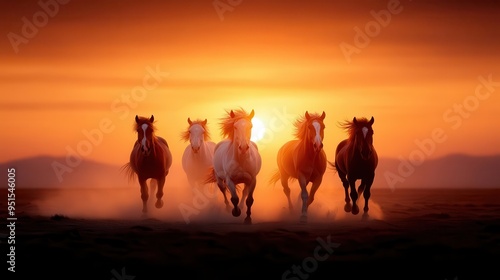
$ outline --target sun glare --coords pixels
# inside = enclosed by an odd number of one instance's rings
[[[260,140],[264,137],[265,131],[266,129],[264,124],[261,119],[257,118],[259,117],[254,117],[252,120],[253,127],[251,133],[252,133],[251,140],[252,141],[256,142]]]

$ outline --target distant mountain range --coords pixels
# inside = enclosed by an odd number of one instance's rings
[[[68,165],[64,157],[40,156],[20,159],[0,164],[2,181],[7,183],[7,168],[16,168],[16,175],[17,187],[28,188],[60,188],[64,187],[81,188],[85,188],[124,187],[128,186],[128,180],[124,173],[120,171],[121,166],[117,166],[94,161],[84,160],[78,164]]]
[[[451,155],[446,157],[425,160],[422,164],[418,165],[413,164],[406,159],[380,158],[373,187],[382,188],[500,188],[500,155],[494,156],[483,156]],[[17,187],[28,188],[58,188],[62,187],[81,188],[115,188],[131,186],[125,175],[120,170],[120,166],[85,160],[74,167],[67,166],[65,158],[45,156],[39,156],[0,163],[2,182],[7,182],[7,168],[16,168]],[[55,166],[62,169],[55,171]]]
[[[391,188],[494,188],[500,188],[500,155],[488,156],[474,156],[456,154],[434,159],[430,159],[426,160],[420,164],[413,164],[407,159],[382,158],[379,162],[374,183],[378,187],[382,188],[386,187]]]

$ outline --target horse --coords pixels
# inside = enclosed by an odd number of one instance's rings
[[[344,208],[345,212],[350,212],[356,216],[359,212],[359,208],[355,202],[362,193],[365,199],[364,212],[363,216],[368,218],[368,202],[371,195],[370,189],[373,183],[378,162],[378,156],[373,144],[373,136],[374,132],[372,127],[374,120],[373,115],[369,121],[367,118],[359,118],[354,117],[352,121],[345,121],[339,125],[348,132],[349,137],[341,141],[336,148],[334,163],[329,164],[337,171],[345,191],[345,204]],[[356,192],[356,180],[361,180],[360,186]],[[350,186],[350,198],[347,191]],[[354,202],[351,207],[350,199]]]
[[[172,164],[172,155],[167,142],[164,138],[155,135],[156,128],[154,125],[154,117],[152,114],[150,118],[144,117],[140,117],[136,115],[135,119],[134,128],[137,133],[137,139],[134,144],[130,156],[129,162],[122,167],[127,171],[130,181],[137,177],[140,187],[141,197],[143,204],[142,212],[145,214],[148,212],[147,203],[149,197],[147,185],[147,180],[150,179],[150,190],[153,194],[156,183],[157,187],[155,207],[159,209],[163,207],[163,189],[167,175]]]
[[[186,142],[189,141],[189,145],[184,150],[182,158],[182,166],[191,188],[199,188],[203,185],[206,174],[209,172],[209,168],[213,166],[213,160],[215,145],[214,141],[210,141],[210,133],[207,126],[207,119],[192,121],[189,117],[187,121],[189,125],[187,129],[181,134],[181,139]]]
[[[251,213],[251,208],[254,201],[253,194],[256,186],[257,176],[261,168],[262,160],[256,144],[251,139],[252,122],[251,121],[255,114],[253,109],[249,114],[242,108],[237,110],[232,110],[220,121],[221,134],[224,139],[216,144],[214,155],[213,166],[205,182],[216,182],[220,190],[223,194],[226,207],[230,207],[226,195],[226,190],[229,190],[233,207],[232,214],[235,218],[240,216],[244,200],[246,203],[246,217],[243,223],[252,224]],[[241,201],[238,196],[237,189],[238,184],[244,184]]]
[[[322,182],[327,165],[327,158],[323,148],[324,128],[325,130],[324,120],[326,116],[325,111],[320,115],[315,113],[310,115],[307,110],[305,114],[297,119],[294,124],[296,129],[295,134],[296,139],[289,141],[280,147],[277,154],[277,160],[278,170],[271,176],[270,183],[273,184],[280,180],[285,194],[287,198],[290,213],[293,213],[293,206],[290,197],[289,181],[293,179],[297,179],[301,188],[302,208],[300,222],[307,222],[307,211],[309,206],[314,200],[315,194]],[[312,185],[309,194],[307,191],[307,186],[311,181]]]

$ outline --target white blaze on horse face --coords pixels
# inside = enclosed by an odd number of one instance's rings
[[[194,125],[189,129],[190,133],[190,138],[191,148],[192,148],[194,152],[198,152],[201,146],[205,131],[201,125]]]
[[[238,149],[240,153],[245,153],[249,150],[250,146],[251,131],[252,127],[251,122],[243,119],[244,120],[240,120],[235,123],[235,133],[234,137],[236,141],[236,145],[238,145]]]
[[[312,124],[315,129],[315,133],[314,144],[315,149],[320,150],[322,147],[322,140],[320,132],[321,130],[321,125],[316,121],[315,120]]]
[[[363,137],[366,139],[367,134],[369,130],[367,127],[363,127],[362,129]]]
[[[146,133],[148,126],[148,124],[144,124],[141,126],[144,134],[141,142],[142,147],[145,152],[148,152],[147,141]]]

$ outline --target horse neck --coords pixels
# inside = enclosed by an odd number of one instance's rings
[[[301,156],[305,159],[309,159],[313,160],[316,157],[317,153],[315,153],[313,146],[313,142],[307,138],[305,139],[301,139],[299,143],[299,152],[302,152]]]

